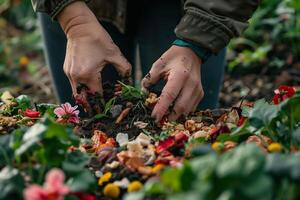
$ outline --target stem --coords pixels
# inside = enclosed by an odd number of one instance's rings
[[[27,155],[28,162],[29,166],[28,164],[29,168],[28,170],[30,171],[28,172],[31,178],[33,177],[32,167],[33,169],[32,164],[32,163],[30,159],[30,157],[27,153],[26,155]]]
[[[44,173],[46,169],[46,163],[43,163],[41,168],[39,172],[38,180],[38,184],[39,182],[41,185],[42,181],[43,177],[44,177]]]

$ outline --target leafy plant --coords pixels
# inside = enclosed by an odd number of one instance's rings
[[[157,195],[166,197],[167,200],[171,200],[184,198],[193,199],[205,199],[209,200],[220,199],[261,199],[266,200],[281,197],[287,191],[291,191],[284,199],[292,200],[298,197],[296,192],[300,186],[298,183],[300,170],[299,166],[300,162],[298,155],[293,155],[285,156],[282,154],[272,154],[265,156],[262,151],[253,144],[243,144],[238,147],[221,155],[210,153],[187,162],[182,168],[173,169],[166,169],[161,175],[159,181],[152,181],[147,183],[143,191],[133,195],[128,195],[124,200],[130,200],[132,196],[137,200],[141,200],[146,197],[157,196]],[[285,188],[285,190],[276,190],[279,188]],[[288,176],[290,181],[285,181]],[[185,180],[181,179],[185,176]]]
[[[144,93],[140,90],[139,89],[129,85],[127,85],[119,81],[117,82],[122,85],[122,97],[126,100],[135,100],[135,99],[139,100],[143,98],[144,97]]]

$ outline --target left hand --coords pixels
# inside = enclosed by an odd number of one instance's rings
[[[204,92],[202,87],[200,74],[201,60],[190,48],[177,46],[174,45],[164,53],[152,66],[150,71],[142,81],[142,87],[145,91],[152,85],[156,83],[161,79],[168,81],[163,89],[158,102],[155,106],[152,113],[152,117],[155,118],[157,123],[167,114],[169,108],[172,104],[174,105],[172,110],[168,117],[169,121],[174,121],[182,115],[187,115],[191,112],[195,111],[198,104],[204,96]]]

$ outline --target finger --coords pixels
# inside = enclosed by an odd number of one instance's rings
[[[72,79],[70,71],[72,70],[70,70],[71,68],[71,63],[69,62],[69,58],[70,57],[66,56],[64,63],[63,69],[65,74],[67,77],[71,86],[72,92],[74,97],[77,93],[77,86],[76,82]]]
[[[141,82],[142,89],[146,91],[150,86],[155,84],[163,77],[161,77],[164,66],[166,65],[164,61],[164,57],[163,59],[162,57],[156,61],[152,66],[148,74],[143,78],[142,83]]]
[[[152,115],[156,120],[156,122],[159,122],[166,113],[170,105],[171,105],[178,95],[183,86],[184,83],[187,78],[187,76],[179,71],[175,71],[170,72],[167,83],[163,89],[159,99],[153,110]]]
[[[101,94],[101,95],[103,94],[102,81],[101,73],[99,71],[98,74],[94,76],[93,75],[89,81],[85,83],[89,89],[93,92],[97,92]]]
[[[109,63],[113,64],[115,68],[118,72],[121,77],[123,77],[127,78],[131,77],[132,67],[131,65],[119,50],[119,53],[111,59],[110,58]]]
[[[182,115],[188,115],[191,111],[194,106],[194,104],[200,94],[197,90],[194,85],[188,84],[190,85],[186,85],[181,91],[177,99],[176,100],[172,111],[168,118],[170,122],[171,121],[175,121],[177,119]],[[194,87],[195,89],[192,88]]]
[[[200,95],[198,96],[193,104],[194,105],[191,111],[191,112],[195,112],[196,111],[199,104],[203,98],[204,97],[204,93],[202,87],[201,87],[200,91]]]

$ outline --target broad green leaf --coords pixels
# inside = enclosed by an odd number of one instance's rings
[[[262,151],[254,144],[244,144],[246,145],[241,145],[234,149],[234,151],[229,151],[223,154],[219,160],[216,170],[217,176],[220,178],[225,178],[234,181],[234,179],[236,179],[245,178],[255,174],[255,173],[263,168],[265,160],[265,157]]]
[[[261,171],[261,175],[259,175],[254,178],[255,177],[249,177],[252,179],[249,179],[241,184],[239,188],[240,190],[243,194],[245,198],[250,199],[255,199],[259,200],[271,199],[272,195],[272,180],[267,175],[263,175],[263,171]]]
[[[25,187],[23,178],[22,177],[17,169],[8,167],[4,167],[0,172],[0,199],[21,199],[22,193],[23,188]]]
[[[33,125],[24,135],[22,139],[22,144],[17,150],[16,148],[15,155],[17,155],[18,156],[23,154],[24,153],[37,143],[37,142],[41,140],[42,136],[42,135],[47,129],[47,128],[44,124],[40,123],[36,123],[38,124]]]
[[[161,180],[164,185],[172,191],[177,192],[181,190],[181,171],[179,169],[171,168],[167,168],[161,175]]]
[[[278,112],[280,111],[279,107],[275,105],[271,105],[266,102],[265,100],[261,99],[256,102],[253,108],[250,112],[249,115],[249,119],[248,119],[250,124],[258,129],[264,126],[268,126],[271,122],[274,119],[278,116]]]
[[[89,170],[86,169],[81,172],[81,173],[76,176],[74,176],[70,178],[67,180],[67,184],[73,192],[88,191],[95,187],[97,184],[96,185],[96,180],[94,176],[93,176]]]
[[[89,156],[85,153],[83,153],[79,151],[75,151],[68,154],[67,155],[65,159],[62,164],[62,167],[65,172],[69,174],[77,174],[83,170],[84,170],[86,166],[89,162]]]

